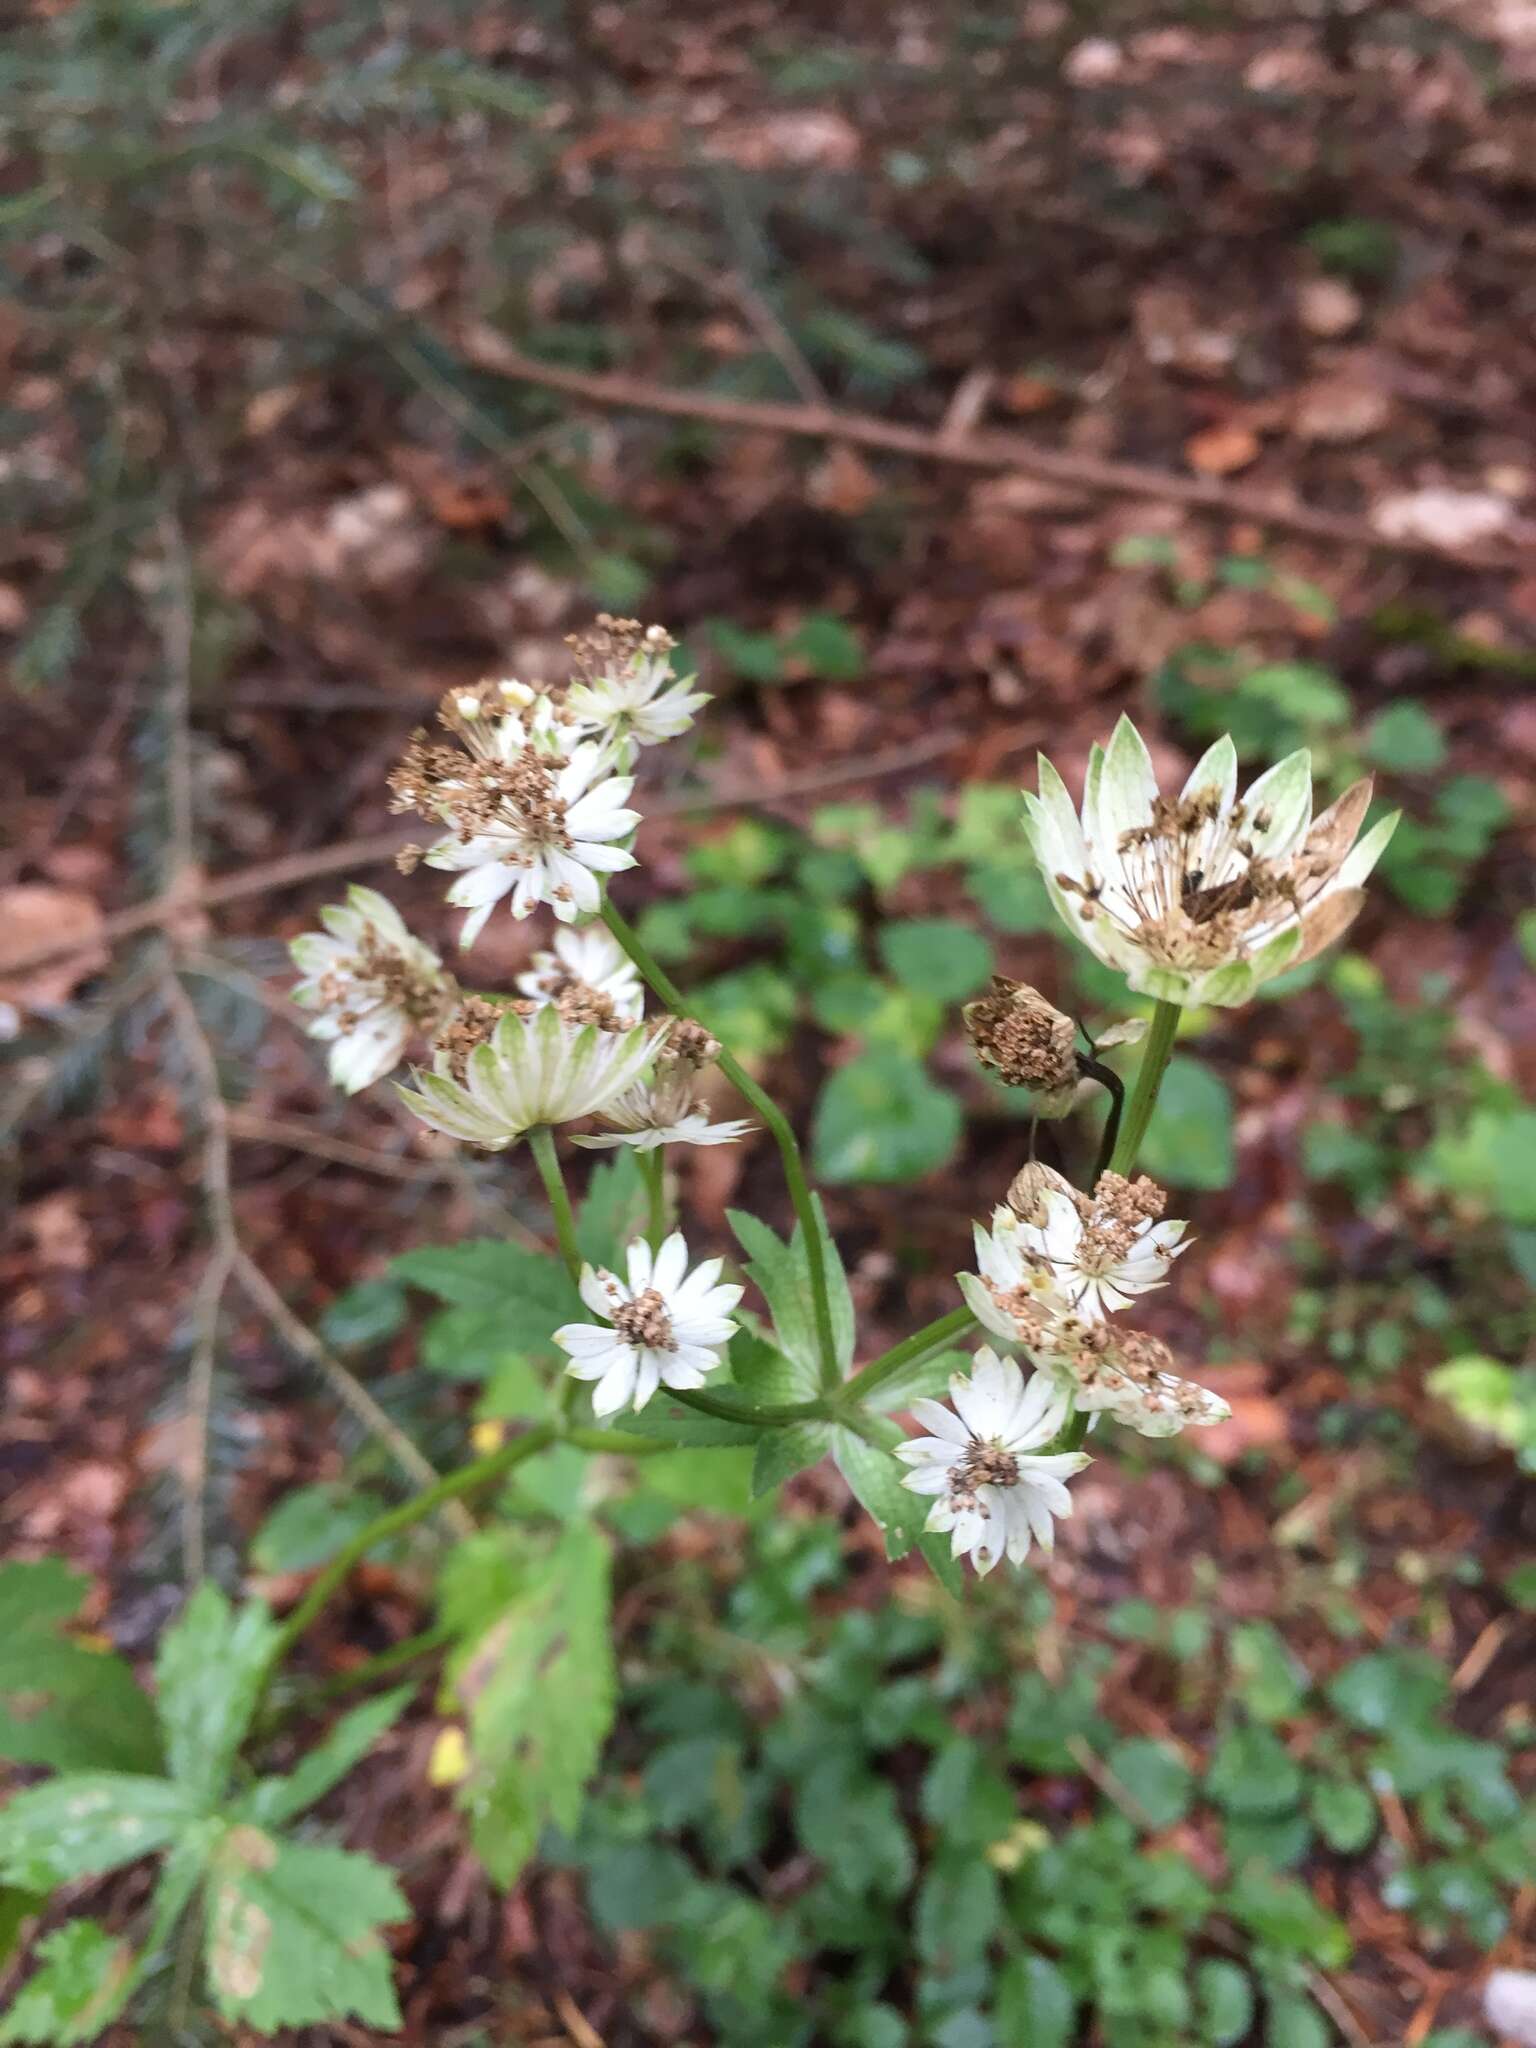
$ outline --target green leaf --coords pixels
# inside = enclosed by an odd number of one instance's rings
[[[392,1875],[368,1857],[326,1846],[285,1842],[242,1822],[228,1829],[211,1859],[206,1899],[205,1960],[210,1988],[221,2015],[267,2034],[354,2017],[368,2025],[395,2030],[400,2024],[389,1955],[379,1933],[381,1924],[409,1919],[409,1909]]]
[[[751,1480],[751,1492],[755,1499],[770,1492],[794,1474],[819,1462],[832,1447],[833,1426],[825,1421],[807,1420],[763,1432],[758,1439]]]
[[[36,2043],[48,2048],[61,2048],[96,2038],[120,2011],[132,1981],[133,1957],[129,1947],[92,1919],[76,1919],[50,1933],[36,1945],[39,1966],[0,2021],[0,2043]]]
[[[409,1307],[405,1291],[389,1280],[375,1280],[358,1284],[334,1299],[324,1313],[319,1328],[324,1339],[338,1349],[363,1349],[383,1343],[403,1326]]]
[[[44,1891],[119,1867],[169,1845],[197,1820],[198,1808],[188,1789],[161,1778],[112,1771],[66,1774],[15,1794],[0,1812],[0,1880],[29,1890]]]
[[[59,1633],[59,1625],[73,1616],[89,1584],[56,1559],[0,1566],[0,1757],[61,1770],[100,1769],[155,1772],[161,1763],[160,1739],[152,1707],[125,1660]]]
[[[637,1413],[624,1415],[621,1419],[622,1433],[671,1444],[704,1447],[756,1446],[763,1432],[760,1426],[712,1417],[687,1408],[662,1389]]]
[[[646,1458],[643,1477],[646,1489],[679,1508],[740,1516],[750,1507],[754,1457],[743,1448],[727,1447],[708,1449],[686,1447]]]
[[[1221,1740],[1205,1777],[1206,1794],[1230,1814],[1245,1819],[1269,1818],[1291,1813],[1299,1803],[1302,1788],[1301,1771],[1272,1730],[1258,1725],[1232,1728]]]
[[[308,1570],[327,1562],[341,1547],[385,1510],[387,1504],[382,1496],[340,1481],[323,1481],[299,1488],[281,1498],[250,1543],[251,1562],[260,1572],[279,1573]]]
[[[1221,1959],[1207,1959],[1198,1966],[1195,1986],[1197,2003],[1203,2027],[1202,2039],[1211,2048],[1230,2048],[1245,2037],[1251,2029],[1255,2008],[1253,1988],[1247,1973],[1235,1963]]]
[[[266,1829],[282,1825],[315,1804],[361,1762],[415,1696],[415,1687],[406,1685],[367,1701],[343,1716],[321,1743],[306,1753],[291,1774],[261,1780],[232,1810],[236,1816]]]
[[[915,1360],[900,1368],[868,1397],[866,1405],[882,1413],[897,1413],[909,1408],[913,1400],[921,1397],[942,1399],[947,1396],[950,1378],[956,1374],[967,1374],[973,1362],[969,1354],[958,1350],[948,1350]]]
[[[452,1307],[493,1311],[505,1318],[501,1332],[504,1349],[549,1352],[554,1328],[582,1314],[580,1299],[562,1263],[552,1254],[540,1253],[501,1240],[479,1239],[447,1247],[423,1247],[398,1256],[389,1268],[395,1276],[436,1296]]]
[[[935,1084],[917,1058],[894,1047],[876,1046],[866,1050],[828,1077],[817,1102],[813,1131],[813,1150],[817,1173],[833,1183],[878,1183],[911,1181],[938,1170],[951,1158],[959,1141],[963,1117],[953,1094]]]
[[[201,1804],[213,1804],[223,1796],[235,1754],[247,1733],[280,1632],[266,1607],[254,1601],[234,1611],[220,1589],[207,1582],[200,1586],[162,1638],[157,1658],[158,1712],[164,1736],[169,1771]]]
[[[1299,1994],[1284,1994],[1269,1997],[1263,2048],[1329,2048],[1336,2038],[1331,2026],[1312,2002]]]
[[[1365,1788],[1348,1780],[1320,1779],[1313,1784],[1308,1801],[1308,1809],[1325,1842],[1337,1853],[1354,1856],[1367,1848],[1377,1832],[1378,1814],[1375,1802]]]
[[[1337,1968],[1347,1961],[1351,1951],[1350,1935],[1341,1921],[1323,1909],[1301,1884],[1272,1874],[1253,1863],[1236,1875],[1227,1892],[1227,1911],[1261,1943],[1288,1956],[1310,1960],[1325,1968]]]
[[[1443,1132],[1431,1145],[1430,1164],[1444,1185],[1453,1192],[1473,1196],[1487,1203],[1506,1222],[1519,1226],[1536,1225],[1536,1110],[1490,1107],[1477,1110],[1461,1130]]]
[[[904,1470],[888,1449],[879,1448],[839,1424],[833,1432],[833,1459],[851,1490],[881,1530],[888,1558],[895,1560],[904,1557],[921,1535],[930,1503],[902,1485]],[[888,1425],[891,1445],[903,1441],[903,1433],[893,1425]]]
[[[1235,1175],[1234,1116],[1231,1095],[1223,1079],[1196,1060],[1176,1055],[1169,1064],[1139,1159],[1140,1168],[1162,1183],[1184,1188],[1218,1190],[1230,1185]]]
[[[1002,1970],[997,1981],[996,2014],[1000,2037],[1004,2042],[1026,2048],[1067,2048],[1076,2031],[1076,2002],[1065,1976],[1056,1964],[1041,1954],[1029,1952],[1013,1958]]]
[[[1235,1688],[1251,1715],[1272,1724],[1292,1717],[1299,1708],[1308,1688],[1308,1674],[1295,1658],[1276,1629],[1265,1623],[1249,1623],[1232,1630],[1231,1655]]]
[[[1194,1790],[1192,1774],[1182,1758],[1168,1744],[1152,1739],[1135,1738],[1116,1745],[1106,1759],[1109,1768],[1145,1815],[1148,1826],[1161,1831],[1182,1819],[1192,1802]]]
[[[915,1930],[918,1952],[931,1966],[947,1976],[981,1962],[1001,1921],[1001,1899],[997,1874],[982,1856],[968,1855],[939,1859],[929,1870],[918,1892],[915,1915]]]
[[[726,620],[710,620],[705,628],[708,637],[730,669],[745,680],[761,684],[777,683],[783,679],[784,665],[779,642],[774,635],[747,631]]]
[[[585,1784],[596,1765],[614,1713],[615,1684],[609,1626],[609,1552],[602,1536],[589,1522],[568,1524],[539,1570],[485,1632],[456,1651],[449,1665],[449,1690],[467,1716],[471,1767],[458,1796],[469,1817],[476,1850],[496,1881],[510,1885],[533,1852],[546,1821],[553,1820],[569,1833],[576,1826]]]
[[[1450,1689],[1445,1671],[1435,1660],[1414,1653],[1385,1651],[1369,1654],[1348,1665],[1331,1680],[1325,1691],[1332,1707],[1356,1727],[1374,1734],[1402,1724],[1421,1723],[1439,1708]]]
[[[881,956],[890,973],[905,986],[943,1002],[954,1003],[982,989],[993,970],[993,952],[988,940],[968,927],[948,919],[926,918],[887,923],[879,929],[878,942]]]
[[[447,1379],[469,1382],[489,1382],[515,1364],[531,1371],[530,1351],[552,1361],[557,1351],[548,1332],[527,1345],[510,1326],[507,1312],[501,1309],[444,1307],[429,1319],[423,1332],[420,1355],[422,1365]]]
[[[1372,721],[1365,738],[1364,751],[1376,765],[1394,774],[1429,774],[1443,765],[1447,755],[1447,745],[1439,724],[1418,701],[1402,699],[1383,709]]]
[[[842,620],[826,614],[811,614],[803,620],[788,644],[790,651],[797,654],[814,675],[830,680],[852,681],[859,678],[864,668],[863,650],[858,635]]]
[[[638,1159],[632,1148],[623,1147],[593,1169],[577,1220],[577,1237],[582,1256],[594,1265],[619,1268],[627,1244],[643,1230],[646,1208],[646,1191]]]
[[[746,1271],[767,1302],[778,1342],[795,1373],[793,1398],[812,1398],[820,1392],[820,1358],[804,1239],[798,1227],[789,1246],[765,1225],[743,1211],[727,1211],[727,1219],[748,1257]],[[813,1197],[825,1267],[836,1364],[844,1372],[852,1358],[856,1323],[840,1254],[829,1233],[820,1200]],[[787,1384],[782,1398],[790,1398]]]

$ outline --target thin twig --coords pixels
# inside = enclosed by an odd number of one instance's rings
[[[191,911],[211,909],[327,876],[392,862],[412,835],[404,827],[252,865],[178,893],[168,892],[107,916],[88,940],[51,941],[11,955],[0,950],[0,965],[8,978],[115,943],[140,932],[179,920]],[[948,753],[961,743],[962,735],[951,731],[927,735],[868,757],[859,757],[780,779],[776,784],[728,784],[697,792],[657,798],[648,808],[650,817],[681,815],[738,805],[765,808],[791,798],[899,772]]]
[[[448,1160],[415,1160],[400,1158],[321,1132],[300,1121],[266,1117],[239,1109],[230,1113],[230,1136],[239,1142],[268,1144],[304,1153],[401,1182],[419,1184],[454,1178]]]
[[[163,614],[161,639],[166,671],[168,737],[166,759],[168,826],[168,888],[174,895],[182,892],[195,865],[196,831],[191,722],[191,696],[195,624],[193,576],[184,534],[174,513],[167,513],[161,521],[165,583],[161,596]]]
[[[232,1196],[228,1113],[212,1048],[189,996],[173,970],[166,970],[161,982],[162,996],[198,1091],[203,1127],[202,1190],[214,1242],[193,1299],[193,1350],[187,1389],[187,1439],[178,1462],[183,1486],[182,1546],[185,1574],[195,1584],[206,1570],[206,1504],[209,1430],[219,1322],[224,1296],[239,1250]]]
[[[341,1403],[383,1444],[401,1470],[420,1488],[437,1485],[440,1475],[403,1430],[390,1418],[364,1386],[287,1304],[240,1242],[229,1177],[229,1111],[224,1099],[212,1048],[192,1002],[173,973],[167,974],[163,984],[166,1002],[198,1087],[205,1131],[219,1133],[216,1160],[211,1136],[205,1160],[205,1182],[217,1243],[225,1249],[229,1271],[259,1311],[295,1352],[320,1373]],[[459,1535],[473,1533],[474,1521],[456,1501],[446,1503],[442,1513]]]
[[[404,1431],[389,1417],[363,1384],[296,1314],[242,1247],[235,1255],[233,1275],[254,1304],[290,1347],[324,1378],[339,1401],[384,1445],[401,1469],[422,1489],[438,1485],[441,1476]],[[472,1535],[477,1525],[457,1500],[448,1500],[439,1510],[458,1536]]]
[[[478,369],[605,407],[702,420],[726,428],[743,428],[867,446],[896,454],[977,469],[1031,474],[1081,492],[1164,501],[1295,532],[1313,539],[1386,553],[1425,556],[1463,566],[1513,571],[1522,565],[1516,551],[1450,547],[1424,538],[1382,535],[1365,519],[1331,512],[1260,489],[1042,446],[1019,434],[996,432],[946,440],[942,432],[827,407],[735,399],[670,388],[641,378],[568,369],[525,356],[499,332],[481,324],[459,337],[464,356]]]

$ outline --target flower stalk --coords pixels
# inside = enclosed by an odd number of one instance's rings
[[[561,1256],[573,1281],[580,1282],[583,1261],[577,1242],[574,1215],[557,1154],[553,1132],[548,1126],[538,1126],[529,1132],[529,1142],[551,1209]]]
[[[1151,1120],[1176,1039],[1181,1012],[1179,1004],[1159,1000],[1154,1011],[1131,1096],[1125,1108],[1107,1169],[1127,1176],[1131,1174]]]
[[[820,1223],[793,1128],[779,1107],[730,1052],[722,1046],[717,1065],[760,1116],[778,1145],[785,1179],[805,1247],[823,1385],[830,1390],[838,1385],[840,1377],[830,1311],[830,1302]],[[693,1015],[685,998],[605,892],[601,913],[606,926],[660,1000],[679,1017]]]

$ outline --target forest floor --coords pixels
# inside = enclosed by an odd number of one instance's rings
[[[934,853],[966,787],[1029,785],[1042,747],[1075,787],[1090,745],[1128,708],[1174,773],[1232,716],[1253,751],[1307,739],[1326,773],[1374,764],[1417,831],[1351,934],[1346,966],[1279,1001],[1206,1017],[1188,1050],[1218,1083],[1219,1142],[1177,1196],[1197,1239],[1152,1320],[1235,1412],[1192,1449],[1097,1463],[1048,1570],[1049,1620],[951,1718],[970,1737],[1070,1640],[1107,1646],[1095,1710],[1118,1741],[1158,1740],[1201,1769],[1243,1709],[1310,1768],[1336,1725],[1302,1683],[1266,1718],[1205,1640],[1181,1661],[1157,1630],[1184,1611],[1286,1654],[1319,1687],[1360,1651],[1425,1650],[1447,1675],[1448,1727],[1498,1746],[1529,1800],[1536,1504],[1508,1444],[1471,1429],[1426,1384],[1451,1357],[1528,1358],[1531,1193],[1515,1202],[1465,1151],[1536,1087],[1530,875],[1536,824],[1536,283],[1532,283],[1536,17],[1488,5],[1174,22],[1130,8],[1090,31],[1054,0],[997,13],[836,8],[595,9],[580,31],[466,9],[466,54],[529,107],[395,108],[371,127],[316,84],[366,76],[369,34],[335,57],[329,7],[215,39],[169,101],[189,122],[316,92],[311,143],[349,182],[339,201],[188,181],[159,212],[103,170],[79,171],[138,294],[106,319],[112,251],[71,259],[68,222],[23,242],[18,298],[0,304],[22,517],[0,550],[0,624],[15,657],[1,775],[0,992],[17,1024],[11,1087],[28,1117],[0,1270],[8,1290],[0,1551],[68,1556],[95,1584],[90,1621],[142,1660],[181,1597],[210,1200],[204,1084],[159,997],[173,946],[230,1099],[230,1193],[242,1247],[276,1291],[439,1461],[468,1455],[470,1400],[417,1369],[418,1317],[370,1348],[326,1312],[408,1246],[539,1227],[530,1164],[452,1159],[377,1089],[343,1102],[286,1006],[283,943],[351,878],[382,886],[450,960],[456,925],[432,873],[392,877],[384,772],[444,689],[488,673],[559,674],[564,638],[602,604],[666,622],[717,699],[687,742],[645,760],[638,871],[617,886],[733,1024],[804,1129],[827,1077],[868,1051],[868,1019],[841,1020],[772,903],[807,845],[855,859],[846,906],[861,958],[893,920],[980,925],[998,969],[1105,1012],[1043,921],[1009,910],[1007,825]],[[348,1840],[399,1862],[420,1920],[398,1950],[411,2042],[740,2043],[703,1963],[592,1921],[576,1862],[538,1866],[505,1898],[477,1873],[427,1764],[438,1724],[430,1695],[333,1807]],[[1488,1960],[1536,1967],[1536,1883],[1479,1872],[1421,1808],[1381,1785],[1369,1849],[1274,1851],[1351,1937],[1317,1999],[1351,2048],[1474,2026]],[[967,1113],[920,1181],[844,1180],[827,1191],[871,1355],[949,1305],[972,1225],[1019,1166],[1026,1137],[971,1073],[955,1011],[899,1043]],[[335,1386],[232,1286],[219,1341],[206,1485],[208,1555],[226,1575],[286,1492],[389,1465],[336,1424]],[[619,1577],[620,1663],[654,1676],[670,1587],[707,1633],[778,1569],[761,1514],[687,1514],[629,1552]],[[888,1567],[834,1478],[789,1483],[774,1518],[838,1517],[841,1554],[812,1611],[924,1612],[918,1562]],[[364,1568],[313,1649],[330,1675],[431,1621],[410,1561]],[[762,1135],[682,1168],[689,1228],[722,1250],[728,1204],[784,1220],[772,1148]],[[1066,1823],[1119,1796],[1096,1762],[1020,1777],[1020,1814]],[[545,934],[496,918],[474,954],[476,978],[506,986]],[[1153,1832],[1214,1882],[1230,1846],[1199,1808]],[[1393,1893],[1393,1868],[1461,1858],[1462,1896]],[[780,1985],[812,2015],[842,1964],[806,1950]],[[764,1899],[791,1897],[803,1851],[785,1833],[762,1858]],[[632,1716],[616,1740],[615,1784],[638,1783],[648,1751]],[[306,1572],[245,1564],[246,1583],[290,1604]],[[827,419],[828,410],[911,429],[906,446]],[[947,2008],[912,2037],[971,2048]],[[739,418],[684,418],[676,396],[702,392]],[[895,1969],[885,1999],[920,2015],[923,1992]],[[524,356],[588,386],[530,382]],[[1012,1630],[1007,1592],[977,1609]]]

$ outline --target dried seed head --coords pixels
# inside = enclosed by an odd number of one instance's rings
[[[657,1065],[688,1069],[695,1073],[713,1062],[719,1055],[720,1045],[702,1025],[691,1019],[681,1018],[673,1022],[667,1038],[657,1053]]]
[[[654,1288],[648,1288],[631,1300],[614,1308],[611,1317],[614,1328],[624,1340],[638,1346],[655,1350],[668,1350],[674,1347],[674,1333],[663,1296]]]
[[[994,975],[989,993],[964,1007],[963,1017],[977,1059],[1007,1085],[1027,1087],[1043,1098],[1042,1113],[1060,1115],[1068,1109],[1079,1078],[1073,1022],[1028,985]]]
[[[529,1003],[476,995],[464,996],[436,1034],[433,1047],[454,1079],[463,1082],[469,1056],[477,1047],[490,1041],[504,1012],[510,1008],[520,1015],[531,1014],[535,1006]]]
[[[571,650],[573,680],[588,684],[627,668],[640,654],[655,657],[669,652],[677,643],[660,625],[645,626],[639,620],[619,618],[603,613],[598,615],[593,628],[567,637],[567,644]]]

